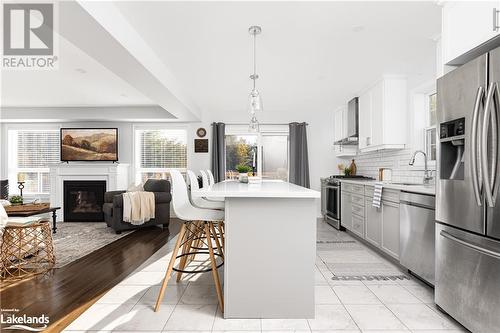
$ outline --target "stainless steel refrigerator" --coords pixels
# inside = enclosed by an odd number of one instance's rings
[[[500,200],[498,195],[500,179],[498,138],[499,140],[500,109],[499,105],[500,91],[500,47],[469,62],[440,78],[437,83],[438,101],[438,158],[436,193],[436,265],[435,300],[436,304],[473,332],[500,332]]]

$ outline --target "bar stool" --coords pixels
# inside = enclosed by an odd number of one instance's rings
[[[200,170],[200,173],[202,177],[202,188],[207,188],[211,185],[209,181],[208,175],[207,174],[204,170]]]
[[[190,197],[191,201],[195,207],[203,208],[216,209],[224,209],[224,202],[207,200],[203,198],[197,197],[193,197],[191,194]],[[190,170],[187,170],[187,173],[190,185],[190,193],[194,190],[199,190],[199,187],[198,180],[194,172]]]
[[[223,236],[223,230],[219,224],[224,218],[224,212],[220,210],[198,208],[193,206],[189,200],[187,185],[181,173],[177,170],[171,170],[170,175],[172,183],[172,206],[177,218],[184,220],[171,256],[171,257],[157,300],[154,311],[158,311],[166,289],[168,282],[171,277],[172,271],[178,272],[177,277],[177,281],[179,281],[183,273],[201,273],[211,271],[213,277],[219,303],[222,313],[224,308],[223,294],[217,269],[223,265],[223,263],[217,264],[216,257],[223,258],[223,245],[218,238]],[[211,267],[204,270],[186,270],[186,265],[193,259],[196,254],[209,254]],[[177,258],[180,259],[178,268],[173,268]],[[215,241],[217,252],[214,251],[213,240]],[[182,246],[181,254],[177,253]]]
[[[208,178],[209,184],[211,185],[215,184],[215,182],[213,174],[211,170],[207,169],[206,171]]]

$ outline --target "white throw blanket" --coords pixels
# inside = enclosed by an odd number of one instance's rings
[[[381,182],[377,182],[376,184],[375,182],[374,189],[372,205],[373,207],[380,208],[381,204],[382,192],[383,187],[383,183]]]
[[[123,193],[123,221],[128,222],[134,225],[139,225],[144,223],[150,220],[155,218],[155,198],[153,192],[138,191],[136,192],[127,192]]]

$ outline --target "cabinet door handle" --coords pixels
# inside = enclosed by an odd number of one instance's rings
[[[493,8],[493,31],[498,32],[500,27],[498,24],[498,13],[500,12],[497,8]]]

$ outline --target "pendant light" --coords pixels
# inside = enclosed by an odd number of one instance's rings
[[[249,132],[259,132],[259,124],[256,115],[256,111],[262,111],[263,109],[262,99],[256,87],[256,80],[260,77],[256,73],[256,36],[262,32],[261,26],[251,26],[248,31],[253,37],[253,74],[249,76],[253,83],[253,88],[249,96],[249,110],[251,118],[249,125]]]

